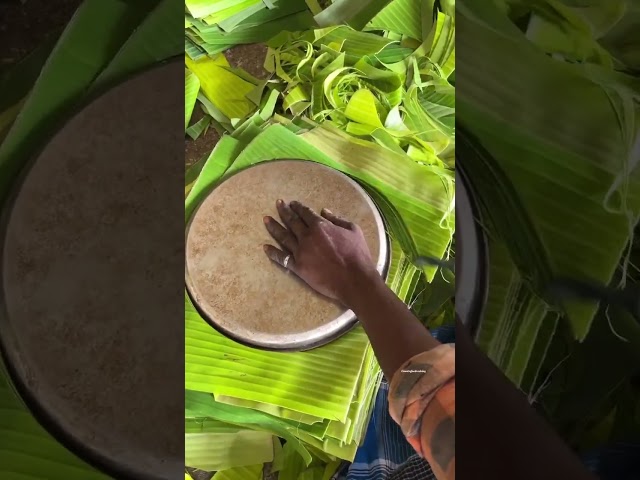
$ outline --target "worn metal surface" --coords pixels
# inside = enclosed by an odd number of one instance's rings
[[[181,60],[148,70],[113,89],[84,107],[63,126],[25,169],[3,211],[1,348],[13,383],[35,416],[58,440],[84,459],[119,478],[171,480],[181,473],[183,465],[182,419],[175,416],[175,406],[183,403],[183,365],[174,360],[181,357],[182,346],[173,340],[184,331],[179,321],[181,306],[172,301],[175,290],[161,273],[182,268],[181,230],[163,228],[182,211],[167,192],[176,189],[182,162],[180,119],[157,114],[179,109],[183,99],[171,94],[171,86],[185,74]],[[160,136],[148,127],[148,118],[158,117],[154,124],[166,134]],[[128,249],[122,249],[122,238],[128,238]],[[149,245],[149,230],[157,243]],[[168,392],[167,385],[177,388]]]
[[[367,241],[377,269],[381,275],[386,275],[389,253],[389,248],[382,216],[363,188],[347,176],[326,166],[311,161],[281,160],[259,164],[243,170],[227,179],[204,198],[192,217],[187,230],[186,257],[186,284],[195,306],[209,323],[228,337],[247,345],[274,350],[305,350],[326,344],[349,330],[357,322],[354,313],[343,306],[313,291],[292,273],[283,271],[266,257],[261,246],[274,243],[261,220],[266,214],[279,219],[275,203],[280,197],[286,201],[297,200],[319,212],[323,208],[328,208],[340,217],[347,218],[360,226]]]

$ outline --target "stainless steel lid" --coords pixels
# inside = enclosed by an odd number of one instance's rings
[[[261,219],[268,214],[278,219],[275,203],[280,197],[286,201],[297,200],[318,211],[325,207],[361,226],[380,273],[385,276],[390,252],[383,220],[376,206],[361,186],[344,174],[318,163],[299,160],[280,160],[261,163],[234,174],[215,187],[196,209],[187,226],[185,279],[188,292],[200,314],[218,331],[243,344],[271,350],[304,350],[326,344],[349,330],[356,322],[353,312],[314,292],[293,274],[282,270],[267,259],[261,246],[273,242]]]

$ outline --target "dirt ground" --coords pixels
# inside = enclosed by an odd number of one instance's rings
[[[82,0],[28,0],[24,3],[17,0],[0,1],[0,70],[16,63],[41,44],[47,38],[60,33],[80,4]]]

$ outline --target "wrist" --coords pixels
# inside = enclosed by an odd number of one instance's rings
[[[342,290],[340,301],[348,308],[356,313],[361,309],[363,302],[367,302],[372,295],[375,296],[380,288],[385,286],[385,282],[375,268],[369,269],[358,269],[351,275]]]

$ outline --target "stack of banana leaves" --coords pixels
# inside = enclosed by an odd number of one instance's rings
[[[363,0],[358,2],[350,0],[185,0],[185,51],[193,60],[206,56],[222,52],[234,45],[264,42],[284,31],[293,32],[313,28],[347,24],[358,30],[370,27],[393,27],[393,33],[414,34],[413,38],[419,38],[421,21],[430,22],[431,15],[411,17],[403,15],[405,8],[409,8],[411,14],[418,14],[434,6],[434,0],[424,0],[420,2],[381,0]],[[384,8],[392,4],[396,5],[388,10],[387,16],[379,18],[383,23],[369,22]],[[445,11],[454,11],[453,0],[439,1]],[[418,25],[418,29],[412,29],[413,25]],[[416,7],[408,5],[416,3]]]
[[[418,257],[445,259],[453,254],[455,176],[454,172],[455,90],[451,82],[454,69],[454,11],[438,9],[432,1],[400,0],[391,2],[333,2],[335,6],[351,4],[342,14],[354,13],[357,22],[344,17],[327,26],[280,32],[264,40],[268,48],[264,64],[269,76],[262,80],[230,66],[223,54],[185,55],[185,132],[195,139],[210,127],[223,134],[213,151],[186,171],[186,220],[211,187],[242,168],[279,158],[298,158],[316,161],[352,176],[368,190],[383,212],[391,241],[392,257],[388,285],[430,325],[453,320],[453,274],[417,262]],[[214,478],[261,478],[261,464],[269,461],[282,478],[326,479],[345,461],[352,461],[365,433],[382,374],[364,331],[359,327],[330,344],[307,352],[283,353],[258,350],[235,343],[208,326],[185,295],[186,343],[186,462],[189,467],[218,472]],[[196,10],[187,3],[192,28],[188,38],[205,23],[218,21],[211,10]],[[271,15],[291,2],[281,1],[272,9],[254,1],[261,14]],[[196,122],[190,121],[195,104],[207,114]],[[209,30],[224,39],[224,21]]]
[[[20,63],[0,74],[0,191],[4,200],[18,172],[49,137],[50,133],[64,123],[74,109],[88,101],[92,96],[140,71],[169,58],[180,58],[183,46],[182,32],[175,30],[176,20],[182,13],[182,6],[168,0],[152,2],[128,2],[117,0],[86,0],[80,7],[62,34],[42,45]],[[105,480],[109,478],[85,463],[62,446],[44,430],[18,398],[0,366],[0,478],[20,478],[66,480]]]
[[[457,38],[459,83],[457,92],[458,164],[467,171],[481,205],[483,224],[490,238],[490,288],[487,308],[478,335],[479,344],[516,385],[522,390],[572,446],[579,450],[640,436],[640,325],[622,305],[549,295],[549,285],[559,277],[638,294],[639,253],[638,222],[640,215],[640,37],[634,34],[640,24],[640,4],[630,0],[501,0],[494,2],[457,1],[457,20],[465,34]]]

